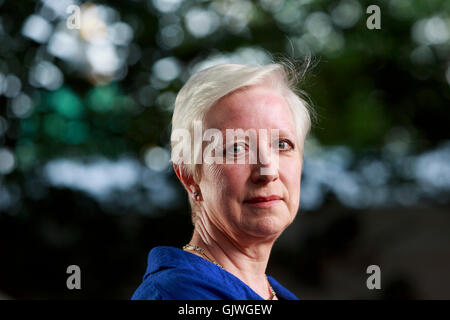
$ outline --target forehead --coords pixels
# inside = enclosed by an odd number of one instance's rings
[[[295,134],[295,128],[292,114],[288,106],[286,101],[279,91],[265,86],[252,86],[234,92],[222,98],[215,103],[208,112],[205,118],[205,123],[208,128],[216,128],[220,130],[231,128],[235,129],[240,128],[244,130],[251,129],[278,129],[282,132]]]

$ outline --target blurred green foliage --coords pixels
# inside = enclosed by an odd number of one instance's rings
[[[127,298],[142,272],[146,252],[150,245],[183,243],[190,229],[187,203],[163,197],[169,193],[154,171],[171,172],[165,164],[169,146],[171,113],[176,93],[191,74],[206,65],[223,62],[264,63],[281,58],[301,61],[305,56],[313,55],[314,66],[299,87],[309,95],[319,118],[312,131],[312,137],[320,146],[345,146],[361,159],[368,154],[383,155],[387,150],[395,155],[419,154],[437,147],[449,140],[450,104],[450,0],[392,0],[388,1],[324,0],[262,0],[258,1],[230,0],[203,1],[185,0],[109,1],[79,2],[83,16],[80,30],[67,29],[68,7],[73,1],[0,1],[0,215],[2,251],[2,274],[13,273],[12,279],[0,278],[0,288],[17,297],[53,297],[65,294],[54,279],[47,291],[39,289],[48,284],[19,279],[28,255],[39,260],[39,251],[52,263],[69,263],[72,256],[93,268],[105,286],[92,287],[85,297],[107,296]],[[48,185],[41,171],[54,159],[82,159],[98,156],[116,160],[127,155],[153,171],[145,181],[150,189],[139,186],[124,195],[120,190],[105,203],[93,201],[87,194]],[[319,286],[320,275],[316,268],[329,253],[308,251],[309,258],[299,258],[309,245],[315,249],[341,241],[340,253],[356,237],[359,218],[344,215],[344,222],[331,221],[329,228],[305,238],[296,253],[280,251],[279,261],[284,261],[283,255],[297,257],[295,266],[299,282]],[[373,3],[381,8],[381,30],[368,30],[366,8]],[[414,295],[405,279],[393,280],[393,289],[386,296]],[[110,284],[111,272],[100,275],[107,266],[106,262],[126,268],[122,278]],[[349,224],[351,229],[348,238],[337,236],[333,225]],[[154,202],[137,202],[143,215],[138,215],[130,204],[140,193]],[[448,191],[447,167],[434,166],[443,180],[444,194]],[[389,159],[388,167],[408,168],[403,158]],[[179,238],[164,234],[172,225]],[[47,264],[36,261],[38,270],[45,270]],[[162,198],[169,208],[154,204]],[[334,203],[336,199],[324,199],[324,206]],[[120,248],[121,258],[114,257],[115,248]],[[89,241],[96,241],[97,256]],[[169,174],[169,180],[176,186],[176,178]],[[182,198],[181,187],[177,185],[178,198]],[[395,283],[400,284],[400,293],[396,293]],[[150,218],[144,216],[147,211],[154,215]],[[27,233],[27,237],[20,238],[19,233]],[[96,283],[92,274],[89,283]],[[407,195],[410,189],[401,189]]]

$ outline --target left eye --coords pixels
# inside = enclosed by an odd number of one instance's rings
[[[289,146],[287,142],[285,141],[280,141],[279,143],[279,147],[280,149],[284,149],[288,147]]]
[[[289,143],[286,141],[282,140],[278,142],[278,148],[281,150],[286,150],[290,148],[291,147]]]

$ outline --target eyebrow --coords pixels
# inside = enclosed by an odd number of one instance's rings
[[[291,137],[295,137],[295,133],[294,135],[289,131],[291,130],[279,129],[280,136],[281,135],[289,136]]]
[[[294,141],[295,143],[297,140],[296,135],[290,132],[290,130],[287,130],[283,128],[270,128],[269,130],[273,129],[277,129],[279,130],[279,134],[278,137],[286,137]],[[224,145],[226,142],[226,130],[237,130],[241,129],[245,132],[252,129],[256,131],[258,134],[258,130],[263,129],[263,128],[256,129],[254,128],[249,128],[245,130],[241,128],[226,128],[219,131],[222,133],[223,141]],[[249,136],[247,135],[244,136],[248,139]],[[237,138],[239,137],[235,136],[233,137]]]
[[[239,128],[226,128],[224,129],[220,129],[221,133],[224,135],[226,135],[226,131],[228,130],[232,130],[236,131],[237,130],[241,130],[244,132],[246,132],[248,130],[254,130],[257,132],[262,129],[272,130],[277,129],[279,130],[279,132],[285,135],[291,135],[290,130],[289,130],[282,128],[269,128],[271,129],[263,128],[248,128],[244,130],[245,129]]]

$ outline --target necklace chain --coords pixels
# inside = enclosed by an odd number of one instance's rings
[[[223,266],[218,263],[213,259],[209,257],[201,247],[195,245],[189,244],[183,246],[184,251],[185,250],[192,250],[197,252],[204,256],[206,259],[222,269],[224,269]],[[270,283],[266,275],[267,282],[271,293],[271,297],[267,300],[273,300],[276,296],[276,294]]]
[[[195,245],[188,244],[184,246],[183,245],[183,249],[192,250],[197,252],[204,256],[207,260],[213,263],[223,269],[223,266],[218,263],[213,259],[209,258],[206,254],[203,249]]]

